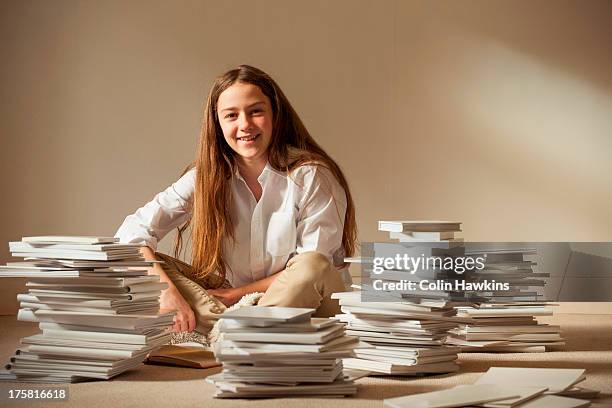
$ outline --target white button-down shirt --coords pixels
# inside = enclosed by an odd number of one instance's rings
[[[317,251],[327,256],[334,265],[342,265],[344,255],[341,243],[346,209],[346,194],[330,171],[320,166],[310,165],[301,166],[289,174],[275,170],[268,163],[258,178],[263,193],[258,203],[239,172],[231,181],[233,200],[232,216],[234,221],[235,243],[226,238],[223,244],[224,257],[228,265],[227,277],[232,286],[237,287],[262,279],[284,269],[287,262],[293,255],[309,251]],[[192,169],[164,191],[156,195],[153,200],[127,217],[115,235],[121,242],[136,243],[156,249],[158,243],[168,232],[187,221],[191,215],[195,183],[195,169]],[[350,287],[351,280],[348,269],[339,269],[346,287]]]

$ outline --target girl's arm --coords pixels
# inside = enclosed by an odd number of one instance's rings
[[[160,309],[172,310],[176,311],[174,322],[173,331],[178,332],[186,331],[190,332],[194,330],[196,326],[195,314],[188,303],[183,297],[161,266],[156,262],[153,267],[149,268],[148,273],[160,276],[160,281],[168,284],[168,288],[162,291],[160,298]],[[146,260],[157,260],[154,253],[151,248],[145,246],[139,249]]]
[[[133,214],[127,216],[115,235],[121,242],[130,243],[136,243],[142,245],[141,252],[145,259],[156,260],[154,253],[158,243],[168,232],[187,221],[190,217],[195,178],[195,169],[192,169],[169,187],[155,196],[152,200],[139,209]],[[159,264],[155,265],[149,269],[149,273],[160,276],[160,281],[167,283],[169,287],[162,292],[160,299],[160,309],[177,310],[173,331],[193,331],[196,325],[195,314]]]
[[[277,273],[238,288],[220,289],[210,289],[206,291],[217,298],[228,307],[238,302],[246,294],[257,292],[265,292],[279,274]]]

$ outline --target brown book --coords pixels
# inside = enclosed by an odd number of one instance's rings
[[[144,363],[151,364],[170,365],[183,367],[198,368],[202,369],[215,367],[223,365],[219,362],[217,362],[212,351],[208,351],[198,347],[168,345],[164,345],[150,353]]]

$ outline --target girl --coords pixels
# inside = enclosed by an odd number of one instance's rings
[[[216,79],[208,96],[196,160],[179,180],[125,220],[116,235],[123,242],[141,243],[144,258],[164,260],[150,270],[169,285],[160,298],[161,308],[176,310],[174,330],[207,332],[220,313],[247,294],[262,291],[258,306],[310,307],[317,309],[316,315],[329,316],[338,312],[338,304],[330,299],[331,293],[345,290],[351,280],[342,258],[353,255],[356,239],[355,210],[346,179],[338,166],[313,139],[275,81],[259,69],[246,65],[241,65]],[[192,266],[166,255],[154,252],[158,242],[172,229],[180,226],[174,255],[181,253],[181,232],[190,226]]]

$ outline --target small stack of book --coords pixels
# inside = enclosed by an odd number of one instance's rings
[[[537,321],[537,316],[548,316],[553,314],[551,307],[546,303],[528,302],[508,303],[482,304],[470,307],[457,307],[458,316],[469,319],[469,321],[461,323],[459,327],[452,330],[450,335],[447,339],[447,343],[459,346],[463,352],[475,351],[480,352],[494,351],[499,352],[544,352],[551,348],[563,347],[565,343],[560,333],[560,326],[541,323]]]
[[[352,369],[369,371],[377,375],[412,375],[456,372],[459,368],[456,362],[460,348],[446,345],[445,340],[449,330],[457,327],[456,311],[444,302],[433,301],[417,303],[396,301],[378,302],[363,302],[360,291],[334,293],[331,298],[338,299],[343,313],[335,317],[347,325],[347,334],[358,337],[365,346],[358,346],[355,350],[355,358],[344,358],[344,367]]]
[[[541,323],[537,320],[537,316],[549,316],[553,314],[552,304],[544,299],[543,288],[550,273],[535,272],[533,268],[538,264],[529,258],[535,255],[535,250],[527,248],[501,249],[476,250],[472,249],[465,252],[473,256],[480,256],[486,258],[485,269],[473,271],[465,278],[471,282],[490,280],[502,281],[508,283],[509,290],[500,292],[480,292],[476,294],[488,300],[478,302],[470,306],[462,306],[457,308],[459,316],[471,319],[452,330],[447,342],[461,347],[463,351],[542,352],[565,345],[559,326]],[[500,340],[506,344],[499,344]]]
[[[345,376],[341,359],[353,355],[353,350],[358,343],[357,339],[345,335],[344,325],[333,319],[310,318],[314,309],[297,308],[248,306],[225,312],[222,316],[220,324],[221,337],[215,348],[215,356],[223,365],[223,372],[206,379],[217,387],[215,398],[242,398],[296,396],[343,396],[355,394],[357,385]]]
[[[0,267],[0,277],[26,277],[28,293],[17,295],[20,302],[18,320],[38,322],[41,333],[21,339],[21,344],[0,378],[34,382],[74,382],[95,379],[108,379],[138,366],[152,349],[169,341],[170,333],[167,329],[172,325],[174,313],[159,313],[159,296],[168,284],[160,282],[158,276],[149,276],[144,268],[153,265],[142,258],[137,245],[118,243],[116,238],[71,236],[48,236],[44,237],[25,237],[21,242],[10,242],[11,255],[25,257],[25,262],[12,262]]]

